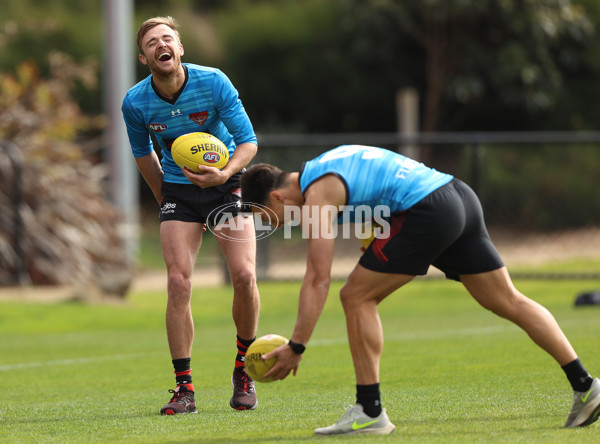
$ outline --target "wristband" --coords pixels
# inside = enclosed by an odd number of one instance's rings
[[[289,340],[288,343],[289,346],[295,354],[303,354],[306,348],[304,344],[294,342],[291,340]]]

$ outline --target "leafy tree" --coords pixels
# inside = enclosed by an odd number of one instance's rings
[[[416,87],[422,96],[422,130],[491,130],[561,128],[594,128],[600,112],[600,98],[598,44],[593,24],[600,22],[600,3],[593,0],[172,0],[136,0],[136,25],[151,15],[174,15],[181,23],[187,61],[222,67],[234,81],[261,132],[280,129],[317,132],[336,131],[395,131],[395,92],[404,86]],[[35,60],[43,76],[49,72],[46,53],[58,49],[71,55],[77,62],[102,61],[103,33],[102,0],[22,0],[5,4],[0,19],[0,72],[9,71],[27,59]],[[100,86],[91,89],[78,83],[74,95],[85,111],[100,113],[103,105]],[[137,63],[138,79],[147,76],[147,68]],[[134,45],[134,34],[126,44]]]
[[[600,59],[598,55],[600,51],[600,34],[596,31],[594,37],[587,46],[581,63],[562,63],[563,68],[563,85],[558,94],[555,105],[537,124],[543,129],[551,129],[598,130],[598,121],[600,117],[600,82],[598,81],[600,72]],[[600,2],[593,0],[578,0],[579,8],[582,8],[595,26],[600,22]],[[566,62],[570,62],[571,58],[566,58]]]
[[[402,86],[416,86],[421,93],[423,105],[422,131],[449,130],[520,129],[535,128],[557,104],[569,75],[577,73],[587,61],[586,56],[594,35],[594,27],[581,3],[567,0],[383,0],[289,1],[240,1],[216,18],[226,46],[226,65],[243,91],[256,119],[267,127],[286,127],[315,131],[395,130],[393,93]]]
[[[459,117],[471,119],[488,105],[495,103],[499,109],[520,111],[520,116],[547,110],[554,105],[564,81],[563,71],[582,63],[583,51],[593,35],[593,26],[581,7],[574,6],[571,2],[559,0],[527,0],[487,1],[467,0],[455,1],[427,0],[403,2],[405,8],[401,20],[404,31],[418,42],[425,52],[424,76],[427,80],[425,87],[423,131],[431,131],[441,128],[441,119],[456,124]],[[451,113],[444,113],[443,106],[444,97],[455,107],[448,107],[455,119],[447,119]],[[456,114],[458,108],[466,105],[465,112]],[[502,124],[506,125],[506,119],[501,119]]]
[[[11,72],[19,65],[27,61],[32,61],[38,66],[43,77],[49,75],[50,69],[47,54],[58,51],[66,53],[76,61],[84,64],[97,63],[102,59],[103,22],[102,18],[102,2],[98,0],[20,0],[18,1],[3,2],[0,20],[0,72]],[[99,113],[102,109],[101,82],[96,71],[94,84],[76,83],[74,93],[79,104],[90,113]]]
[[[247,3],[240,1],[234,9],[215,14],[215,20],[226,49],[223,67],[243,94],[243,98],[257,125],[264,130],[331,131],[384,130],[394,125],[394,93],[388,86],[398,75],[377,62],[383,53],[375,51],[373,46],[363,46],[361,40],[357,40],[353,19],[342,14],[339,1],[308,0],[301,2],[287,0],[277,2],[267,1]]]

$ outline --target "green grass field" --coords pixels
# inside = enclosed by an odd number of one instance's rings
[[[229,407],[230,379],[235,353],[235,333],[230,313],[231,293],[229,288],[194,289],[193,306],[196,334],[192,364],[199,414],[162,418],[157,412],[168,399],[174,380],[164,329],[164,295],[162,290],[131,294],[124,303],[112,304],[2,302],[0,313],[0,442],[131,442],[150,443],[183,442],[292,442],[321,441],[451,443],[564,443],[597,442],[600,437],[600,424],[577,430],[561,429],[571,404],[571,391],[561,369],[517,328],[478,307],[458,283],[440,280],[417,280],[385,300],[380,308],[386,339],[381,372],[383,403],[397,428],[391,436],[379,437],[314,438],[313,428],[334,423],[354,401],[354,376],[346,339],[344,318],[337,296],[341,283],[332,283],[331,295],[296,377],[269,384],[258,384],[259,406],[255,411],[234,411]],[[520,289],[552,310],[590,371],[600,376],[600,307],[575,308],[572,301],[579,291],[600,288],[600,282],[522,282],[516,282]],[[262,305],[259,334],[276,333],[289,337],[295,321],[298,283],[261,283]]]

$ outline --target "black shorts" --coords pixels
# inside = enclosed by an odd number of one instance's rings
[[[225,183],[216,187],[202,188],[193,184],[184,184],[163,182],[162,189],[163,198],[159,215],[160,222],[175,220],[189,222],[208,223],[214,227],[219,221],[220,213],[213,211],[219,207],[226,205],[228,214],[235,218],[239,211],[239,205],[233,205],[241,201],[241,191],[240,180],[242,172],[237,172]]]
[[[408,210],[392,215],[390,222],[390,237],[375,239],[367,249],[359,261],[362,266],[372,271],[413,275],[423,275],[427,273],[428,267],[432,265],[444,272],[447,278],[459,280],[459,275],[481,273],[501,268],[504,264],[490,238],[486,228],[480,202],[473,190],[459,179],[454,180],[436,190]]]

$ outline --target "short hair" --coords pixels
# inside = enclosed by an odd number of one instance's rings
[[[243,173],[241,178],[242,200],[242,204],[258,204],[262,205],[266,203],[268,196],[271,191],[282,187],[285,183],[290,173],[284,171],[275,166],[264,163],[259,163],[250,167]]]
[[[151,29],[157,26],[161,25],[165,25],[173,30],[179,43],[181,43],[181,39],[178,30],[178,24],[174,18],[170,16],[158,16],[146,20],[140,27],[137,34],[137,46],[140,54],[143,54],[142,44],[142,40],[146,33]]]

